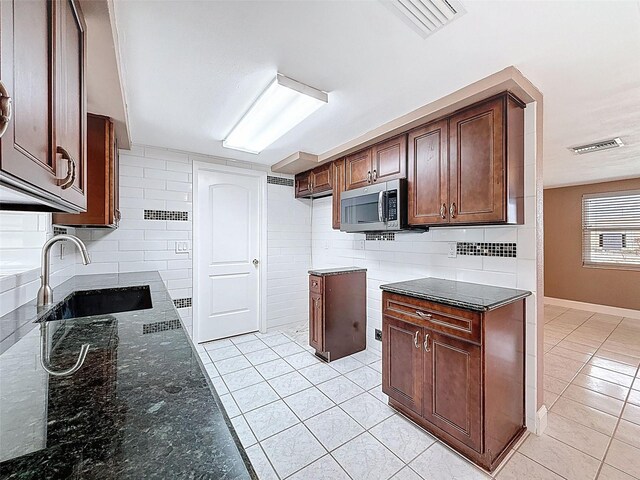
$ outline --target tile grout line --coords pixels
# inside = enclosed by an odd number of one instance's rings
[[[627,406],[629,397],[631,394],[632,388],[628,388],[627,395],[624,402],[623,407],[618,418],[615,426],[604,453],[603,459],[599,467],[595,478],[599,478],[598,477],[604,465],[612,443],[615,438],[615,435],[622,420],[622,417]],[[640,372],[640,364],[636,369],[634,380]],[[615,469],[616,467],[611,466]],[[627,473],[626,471],[622,473]],[[621,442],[626,443],[627,442]]]

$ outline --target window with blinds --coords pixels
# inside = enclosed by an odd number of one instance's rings
[[[588,266],[608,266],[612,268],[629,268],[640,269],[640,191],[621,191],[608,193],[583,195],[582,202],[583,249],[583,265]]]

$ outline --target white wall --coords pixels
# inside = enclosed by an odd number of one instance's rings
[[[51,216],[45,213],[0,211],[0,275],[21,273],[39,266],[41,249],[51,225]]]
[[[268,226],[267,321],[268,329],[288,324],[308,321],[308,271],[311,265],[311,200],[295,200],[293,187],[268,184]]]
[[[2,264],[8,266],[6,274],[0,276],[0,317],[24,304],[35,299],[40,285],[40,255],[44,242],[53,235],[51,220],[51,214],[14,213],[9,221],[5,216],[7,212],[3,212],[3,225],[12,225],[16,228],[21,225],[28,229],[25,235],[17,235],[17,230],[13,230],[13,243],[5,244],[6,236],[2,234]],[[75,247],[63,242],[50,249],[50,284],[54,287],[71,278],[75,273],[76,265],[80,260]],[[15,241],[22,246],[19,248],[12,248],[16,246]],[[70,228],[68,233],[74,233],[74,229]],[[14,271],[21,270],[20,274]]]
[[[536,207],[535,140],[535,121],[533,108],[527,108],[525,118],[525,224],[520,226],[506,226],[462,228],[436,227],[425,233],[402,232],[395,235],[395,241],[364,241],[364,234],[349,234],[333,230],[332,225],[331,197],[314,200],[312,210],[312,262],[314,269],[336,266],[355,266],[367,268],[367,345],[371,348],[381,350],[381,342],[374,340],[374,329],[381,329],[381,284],[426,277],[433,277],[529,290],[534,293],[527,301],[527,357],[526,361],[527,395],[527,424],[531,429],[535,429],[536,419],[536,293],[536,247],[535,224]],[[453,242],[505,242],[517,244],[517,258],[469,256],[460,255],[455,258],[448,258],[449,245]]]

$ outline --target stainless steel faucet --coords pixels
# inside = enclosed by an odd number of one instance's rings
[[[85,245],[79,238],[73,235],[65,234],[60,234],[54,236],[45,243],[42,250],[41,271],[41,285],[37,294],[37,307],[41,308],[53,303],[53,293],[49,283],[50,270],[49,257],[49,252],[52,246],[59,241],[68,240],[76,245],[81,255],[84,266],[90,263],[90,258]]]

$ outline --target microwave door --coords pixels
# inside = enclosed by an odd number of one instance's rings
[[[386,205],[385,206],[386,196],[384,191],[375,191],[368,193],[363,193],[356,195],[349,195],[345,198],[341,198],[341,230],[349,232],[382,231],[386,229],[385,219]]]

